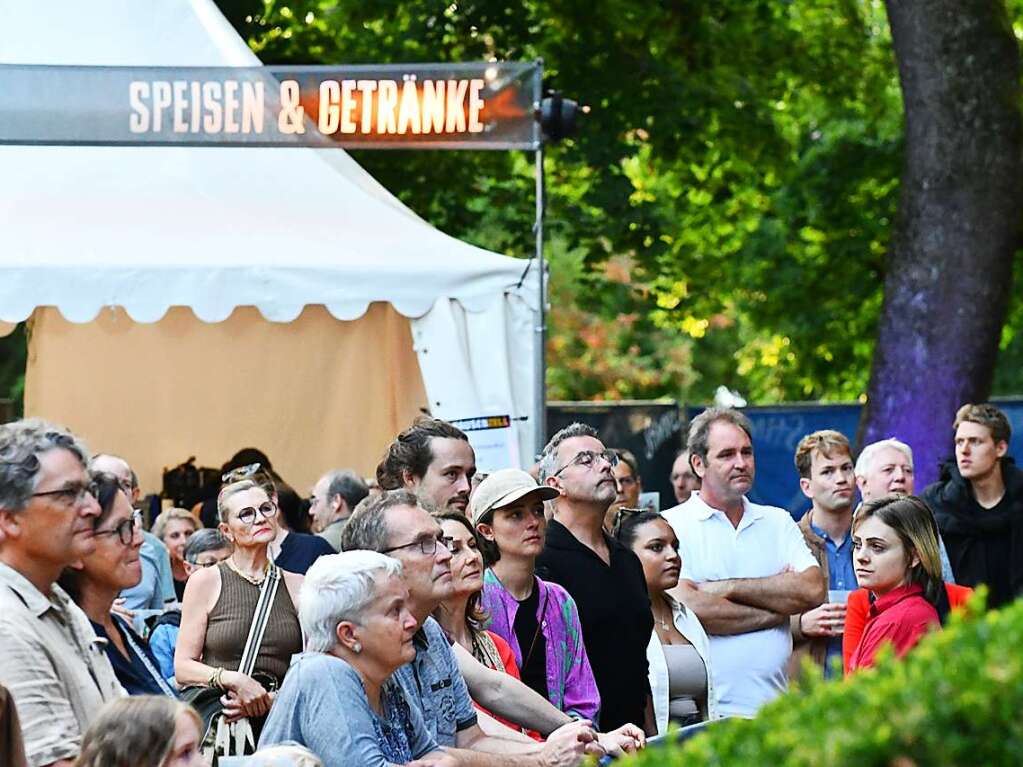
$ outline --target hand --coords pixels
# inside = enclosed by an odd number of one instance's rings
[[[540,755],[542,764],[546,767],[573,767],[587,754],[603,755],[604,751],[597,739],[597,735],[588,720],[579,720],[563,725],[550,733]]]
[[[625,753],[632,753],[645,747],[645,734],[642,729],[632,724],[625,724],[613,731],[606,733],[597,733],[598,741],[606,753],[617,757]]]
[[[457,767],[459,762],[456,758],[442,750],[439,750],[425,755],[420,759],[408,763],[407,767]]]
[[[124,606],[126,601],[124,598],[116,598],[111,607],[110,612],[120,616],[127,620],[131,624],[134,618],[134,612]]]
[[[835,603],[824,603],[818,607],[800,615],[800,629],[805,636],[814,637],[830,637],[839,636],[843,633],[846,608],[845,604]]]
[[[238,672],[225,671],[222,675],[221,680],[228,693],[222,699],[231,702],[231,708],[236,708],[240,710],[242,716],[261,716],[267,713],[272,703],[272,698],[262,685],[250,677]],[[230,705],[225,701],[225,707]]]

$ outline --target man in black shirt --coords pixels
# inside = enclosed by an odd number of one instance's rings
[[[946,547],[956,582],[968,586],[987,585],[989,589],[988,606],[997,609],[1023,593],[1023,473],[1007,455],[1011,429],[1005,414],[990,404],[966,404],[957,411],[955,422],[955,460],[942,467],[941,479],[924,490],[923,497],[934,513]]]
[[[648,734],[655,734],[646,655],[654,624],[641,564],[635,555],[603,531],[603,519],[617,492],[613,469],[618,456],[604,447],[593,428],[576,422],[557,433],[544,449],[540,465],[540,482],[559,490],[553,518],[548,525],[545,548],[537,560],[537,575],[563,586],[577,602],[585,645],[601,699],[600,729],[613,729],[625,723],[640,724]]]

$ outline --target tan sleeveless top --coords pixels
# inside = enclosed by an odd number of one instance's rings
[[[202,661],[207,665],[233,671],[238,670],[244,648],[251,626],[261,588],[244,579],[223,562],[217,565],[221,578],[221,590],[217,602],[208,615]],[[282,576],[271,610],[255,666],[254,672],[272,675],[280,685],[290,664],[292,655],[302,652],[302,639],[300,626],[296,610]]]

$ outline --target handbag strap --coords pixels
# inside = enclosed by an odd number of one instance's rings
[[[269,621],[271,611],[281,579],[279,568],[271,561],[268,565],[267,575],[262,584],[258,601],[253,616],[252,622],[243,652],[239,666],[239,672],[248,676],[252,675],[259,652],[266,627]]]

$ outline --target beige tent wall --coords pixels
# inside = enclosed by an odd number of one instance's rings
[[[24,412],[64,424],[85,439],[91,451],[121,454],[136,468],[144,492],[159,492],[161,471],[196,455],[198,465],[219,467],[241,447],[258,447],[267,454],[282,477],[304,495],[326,468],[349,467],[370,476],[386,446],[427,404],[408,321],[388,304],[374,303],[363,317],[349,322],[336,320],[321,306],[309,306],[293,323],[270,323],[253,307],[240,307],[224,322],[209,324],[199,321],[187,307],[173,307],[159,323],[137,324],[121,309],[106,309],[94,322],[74,325],[53,308],[38,308],[31,321]]]

